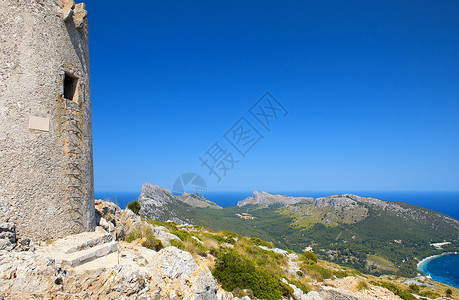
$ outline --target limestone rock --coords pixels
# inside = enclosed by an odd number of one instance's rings
[[[74,0],[63,0],[63,17],[65,22],[66,22],[71,18],[73,14],[73,10],[75,6],[75,4]]]
[[[306,294],[304,299],[311,300],[321,300],[323,299],[318,292],[314,291],[311,291]]]
[[[47,258],[40,249],[37,253],[0,250],[0,294],[9,299],[48,299],[52,298],[75,299],[89,298],[94,299],[195,299],[206,300],[217,299],[217,285],[211,273],[207,267],[197,265],[190,253],[171,247],[165,248],[158,252],[130,244],[125,243],[121,250],[122,258],[116,261],[116,253],[109,254],[105,257],[101,257],[76,267],[58,264],[56,260]],[[55,241],[59,245],[69,243],[68,237],[65,241]],[[228,296],[223,299],[234,299]]]
[[[217,299],[220,300],[234,300],[234,297],[232,293],[226,291],[221,288],[219,288],[217,292]]]
[[[75,27],[79,29],[80,28],[84,25],[85,20],[87,16],[87,12],[85,9],[85,4],[83,3],[79,3],[75,5],[74,12],[74,19]]]
[[[114,203],[109,201],[97,200],[95,200],[95,208],[97,212],[99,212],[102,217],[104,217],[108,214],[115,216],[119,215],[122,211],[120,207]]]
[[[355,296],[351,293],[343,289],[336,288],[325,286],[321,286],[320,289],[320,296],[325,299],[329,299],[332,300],[336,299],[351,300],[361,300],[361,298],[357,296]]]
[[[110,232],[108,231],[109,229],[109,225],[107,221],[106,222],[105,218],[101,218],[99,222],[99,227],[100,225],[103,229],[104,228],[105,231]]]
[[[209,269],[205,267],[200,266],[191,276],[190,281],[192,294],[194,294],[197,299],[210,300],[215,298],[217,294],[217,288],[215,280],[212,275]]]
[[[111,202],[99,200],[95,200],[96,214],[99,218],[98,224],[105,229],[104,230],[110,233],[115,233],[116,238],[119,240],[124,240],[128,235],[137,230],[151,231],[155,237],[161,241],[164,246],[169,246],[171,240],[181,241],[178,237],[170,233],[168,229],[163,226],[152,225],[142,221],[141,217],[135,214],[129,209],[122,210],[115,204]]]
[[[16,243],[16,229],[14,224],[5,222],[0,222],[0,239],[7,239],[12,243]]]
[[[185,275],[189,276],[199,267],[193,258],[190,253],[180,250],[175,247],[168,247],[159,251],[154,258],[155,262],[155,266],[153,268],[156,272],[156,276],[160,276],[162,277],[166,276],[175,279]]]
[[[10,251],[14,248],[14,244],[8,239],[0,239],[0,250],[6,250]]]
[[[38,294],[54,290],[54,281],[58,272],[57,266],[53,263],[35,253],[29,252],[5,251],[0,251],[0,294],[4,295],[9,299],[21,299],[20,295],[24,295],[22,299],[26,298],[25,295],[31,294]]]
[[[282,278],[282,281],[290,286],[293,290],[293,294],[296,300],[320,300],[324,299],[319,295],[319,293],[315,291],[311,291],[306,294],[304,294],[302,290],[296,286],[292,284],[289,284],[286,279]]]

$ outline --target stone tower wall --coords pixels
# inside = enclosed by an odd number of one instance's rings
[[[68,0],[0,0],[0,220],[15,223],[18,235],[47,239],[52,239],[75,233],[94,230],[94,201],[91,110],[89,67],[88,28],[84,4],[76,4]]]

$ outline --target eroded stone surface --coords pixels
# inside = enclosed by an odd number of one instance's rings
[[[114,260],[112,265],[104,263],[94,269],[93,261],[75,268],[63,266],[37,252],[0,251],[0,295],[5,295],[9,299],[21,299],[28,298],[35,299],[64,296],[74,299],[89,297],[93,299],[119,299],[125,297],[131,297],[149,299],[177,299],[181,298],[190,299],[217,299],[217,285],[208,268],[197,265],[190,253],[171,247],[165,248],[158,252],[137,246],[130,245],[121,249],[122,259],[118,265],[116,258],[116,253],[111,254]]]

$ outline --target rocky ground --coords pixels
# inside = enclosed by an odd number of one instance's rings
[[[239,299],[221,288],[209,270],[214,258],[210,255],[206,257],[196,257],[171,245],[174,241],[181,242],[180,238],[169,231],[166,227],[149,224],[129,210],[122,210],[112,202],[96,201],[97,228],[96,232],[79,234],[51,242],[35,241],[29,238],[16,236],[14,224],[0,223],[0,299],[205,299],[217,299],[222,300]],[[401,299],[382,287],[372,286],[364,290],[357,289],[360,278],[354,276],[314,284],[315,290],[306,294],[294,285],[290,284],[294,292],[293,297],[299,300],[342,299]],[[139,238],[130,243],[124,241],[126,237],[139,230],[151,232],[165,247],[158,251],[144,247],[146,238]],[[269,249],[284,255],[288,258],[292,273],[298,272],[297,255],[280,249]]]

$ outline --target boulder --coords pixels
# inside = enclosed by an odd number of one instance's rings
[[[320,291],[320,295],[323,299],[336,300],[361,300],[361,298],[357,296],[346,290],[341,289],[327,286],[320,286],[319,291]]]
[[[0,239],[7,239],[12,243],[16,243],[16,236],[15,225],[11,223],[4,222],[0,222]]]
[[[190,276],[198,269],[198,266],[191,254],[188,252],[183,251],[175,247],[169,247],[162,249],[156,254],[154,258],[155,264],[152,268],[155,270],[156,276],[164,277],[168,277],[174,279],[178,278],[185,275]]]

